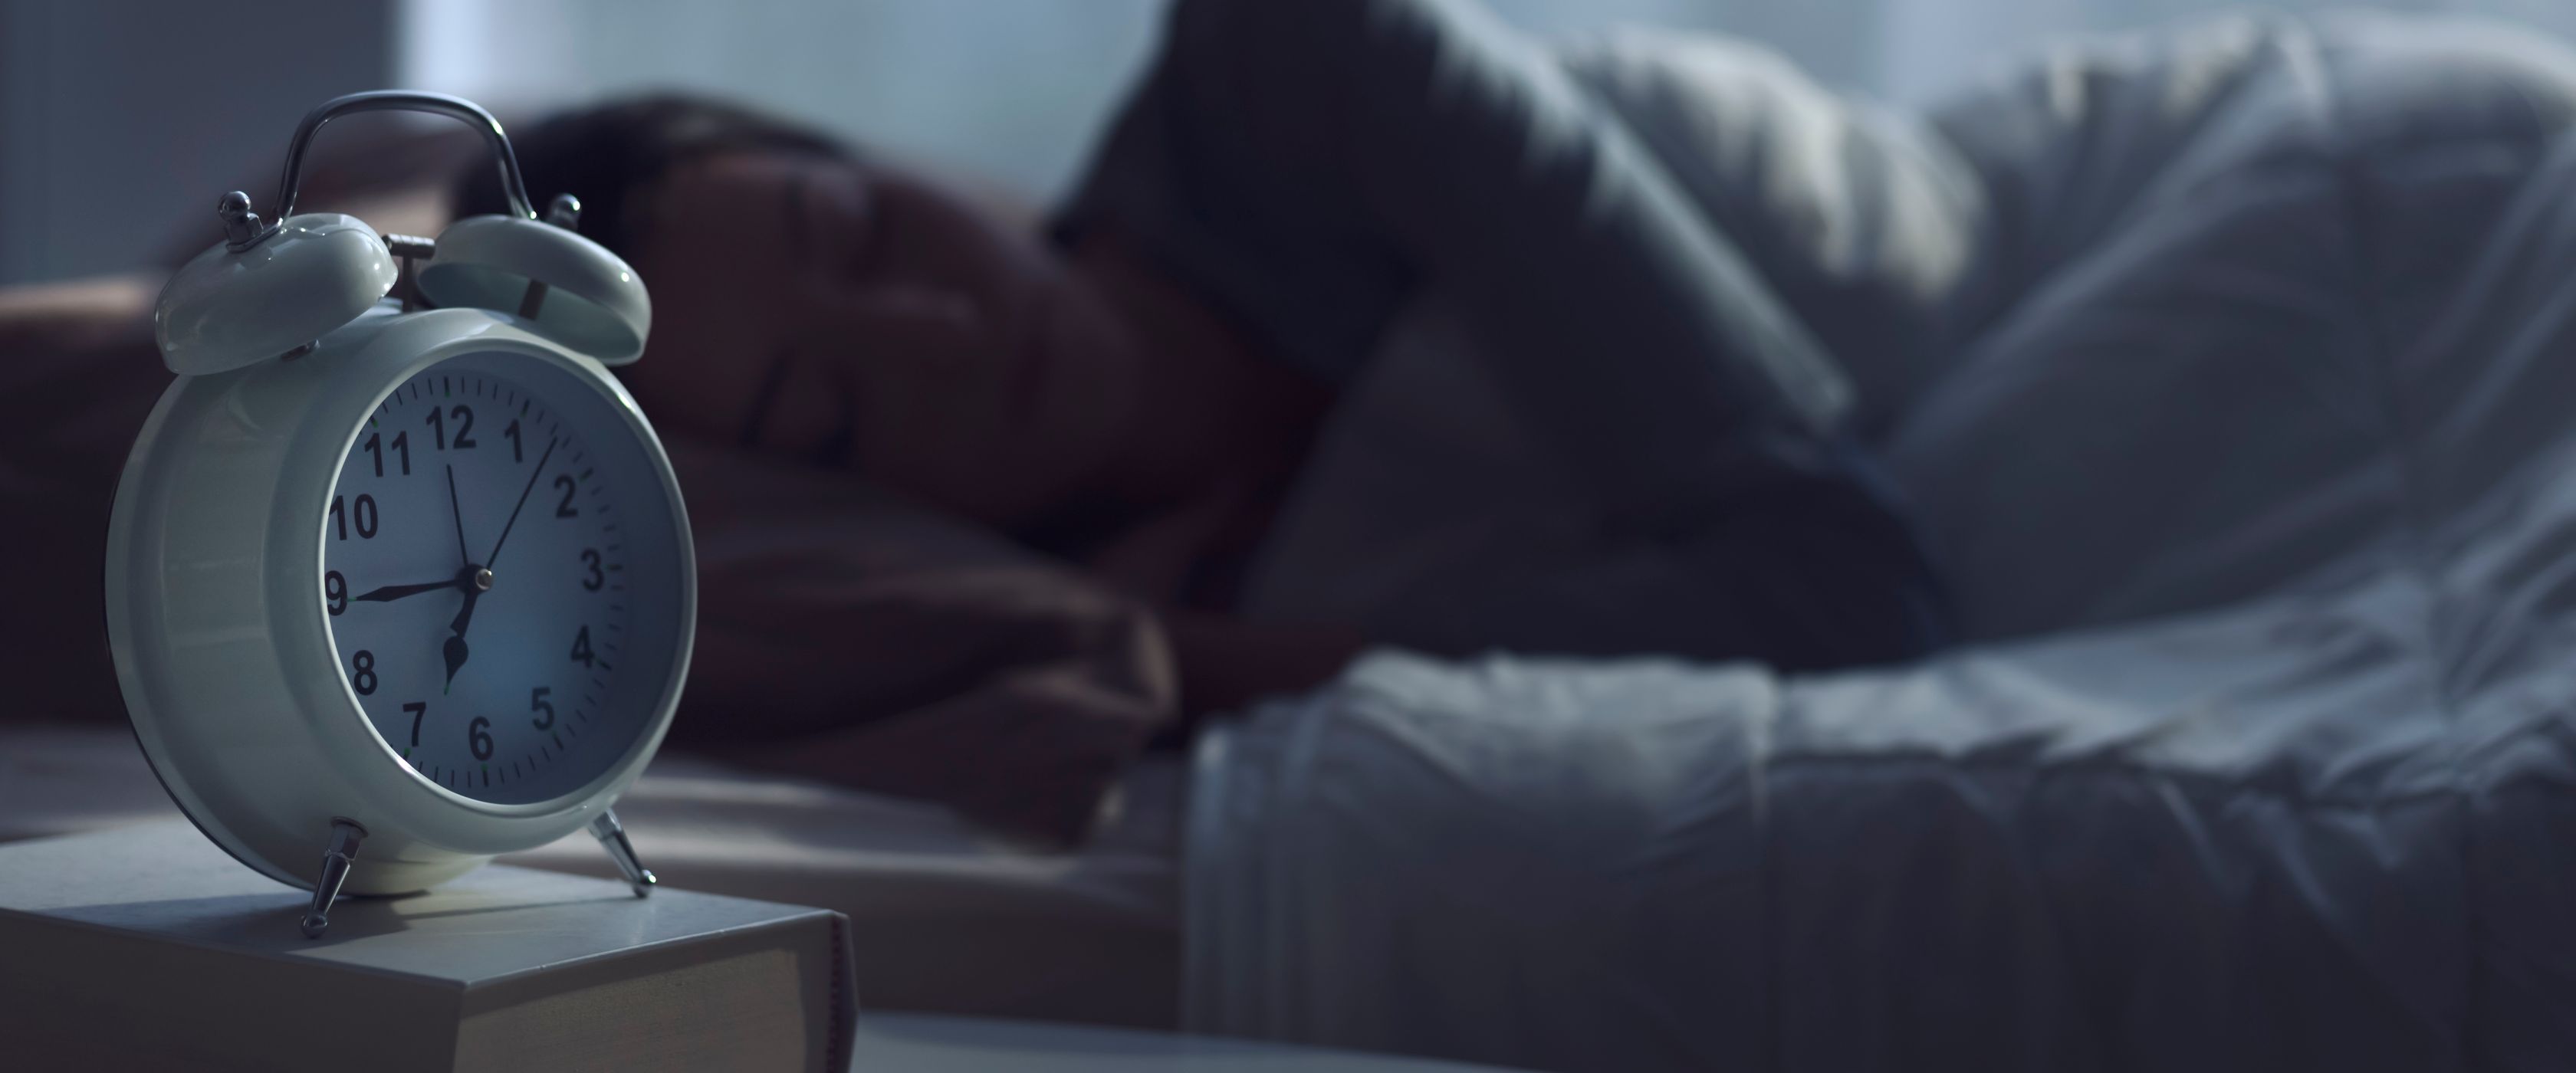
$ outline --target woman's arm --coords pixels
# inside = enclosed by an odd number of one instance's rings
[[[1250,495],[1238,489],[1224,489],[1204,499],[1137,526],[1087,559],[1084,568],[1116,589],[1157,609],[1154,616],[1171,651],[1184,727],[1210,714],[1234,711],[1267,696],[1305,691],[1333,679],[1366,645],[1359,629],[1338,624],[1254,622],[1220,612],[1185,605],[1189,577],[1248,516],[1261,510]]]
[[[1451,587],[1448,602],[1369,624],[1377,640],[1444,650],[1657,651],[1823,665],[1900,658],[1931,644],[1938,603],[1927,563],[1902,519],[1835,431],[1848,388],[1828,356],[1726,237],[1694,209],[1641,141],[1540,47],[1472,4],[1437,0],[1180,0],[1157,68],[1115,128],[1066,223],[1111,229],[1249,325],[1251,334],[1308,368],[1348,376],[1370,355],[1389,316],[1430,285],[1453,303],[1480,366],[1542,446],[1568,463],[1601,517],[1591,555],[1554,573]]]
[[[1211,612],[1169,608],[1159,615],[1178,671],[1181,705],[1186,721],[1191,724],[1210,715],[1237,711],[1268,696],[1305,692],[1333,680],[1367,645],[1356,628],[1318,624],[1259,623]]]
[[[1388,317],[1428,281],[1456,299],[1482,353],[1516,409],[1618,509],[1696,508],[1771,470],[1808,464],[1740,433],[1766,428],[1807,437],[1827,434],[1848,392],[1839,370],[1724,236],[1706,224],[1642,143],[1535,43],[1472,4],[1427,0],[1183,0],[1175,9],[1161,62],[1117,125],[1067,219],[1071,227],[1114,227],[1172,272],[1255,326],[1253,333],[1310,368],[1347,374],[1366,357]]]

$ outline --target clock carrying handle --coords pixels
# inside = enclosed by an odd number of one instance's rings
[[[276,232],[280,222],[293,214],[298,197],[302,162],[310,142],[325,123],[339,116],[370,111],[413,111],[450,116],[475,127],[492,150],[512,215],[529,219],[539,218],[528,195],[515,154],[499,122],[487,110],[458,96],[416,91],[373,91],[345,95],[323,103],[306,114],[291,138],[280,182],[274,218],[263,227],[257,215],[249,210],[248,198],[238,193],[227,195],[218,211],[226,222],[228,245],[236,251],[249,248]]]

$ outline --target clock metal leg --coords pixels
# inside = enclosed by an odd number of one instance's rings
[[[334,816],[332,837],[324,856],[323,868],[314,889],[311,906],[300,922],[302,933],[309,938],[320,937],[328,927],[328,915],[342,888],[367,831],[353,820]]]
[[[658,882],[657,877],[642,865],[613,810],[606,810],[589,825],[589,830],[600,842],[617,865],[637,897],[645,897]]]

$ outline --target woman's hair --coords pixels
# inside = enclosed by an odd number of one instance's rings
[[[631,258],[640,235],[629,210],[636,197],[678,165],[706,157],[739,152],[807,154],[845,160],[853,155],[848,148],[817,131],[752,110],[705,98],[676,94],[660,94],[612,101],[559,114],[511,139],[533,205],[541,214],[557,193],[571,193],[582,201],[578,231],[623,257]],[[458,217],[508,211],[496,169],[479,159],[459,175],[451,190]]]

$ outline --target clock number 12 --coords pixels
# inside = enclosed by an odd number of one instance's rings
[[[474,419],[473,411],[468,406],[459,405],[452,407],[444,416],[434,405],[427,413],[425,422],[432,427],[437,449],[444,451],[452,448],[461,450],[474,448],[478,445],[471,435]],[[452,440],[447,436],[446,425],[447,419],[459,422]]]

